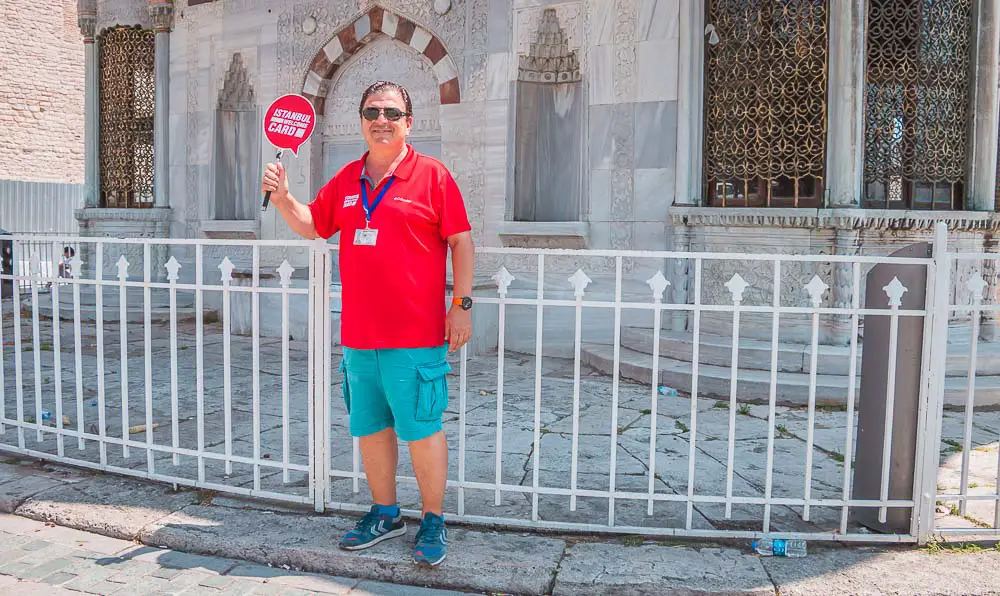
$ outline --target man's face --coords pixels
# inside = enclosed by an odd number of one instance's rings
[[[394,121],[387,117],[385,110],[391,111],[394,109],[401,113],[406,113],[405,104],[401,96],[394,90],[383,90],[375,93],[368,97],[364,105],[361,119],[362,133],[370,149],[396,147],[401,147],[405,142],[412,124],[412,118],[408,116],[403,116]],[[371,108],[379,108],[380,110],[375,120],[368,120],[363,113]]]

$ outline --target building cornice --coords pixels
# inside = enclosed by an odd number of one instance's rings
[[[684,207],[675,205],[670,212],[670,222],[673,226],[702,227],[739,227],[862,230],[883,230],[932,231],[937,223],[944,222],[950,231],[984,232],[994,232],[1000,229],[1000,214],[991,212],[854,209],[737,208]]]

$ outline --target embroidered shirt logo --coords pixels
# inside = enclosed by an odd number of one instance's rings
[[[398,201],[406,203],[412,203],[412,200],[407,198],[397,196],[393,198],[394,201]]]
[[[359,198],[359,194],[355,194],[353,195],[348,195],[344,197],[343,207],[349,207],[353,206],[357,203]]]

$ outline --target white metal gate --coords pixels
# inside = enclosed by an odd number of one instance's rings
[[[492,272],[492,286],[477,291],[475,342],[449,358],[455,368],[445,426],[452,448],[446,511],[449,519],[511,527],[703,537],[796,536],[822,540],[900,542],[927,541],[937,532],[997,535],[1000,419],[989,409],[1000,389],[992,342],[955,340],[965,331],[975,339],[997,310],[996,299],[982,300],[995,255],[948,253],[946,229],[940,227],[932,259],[858,256],[479,248],[476,270]],[[317,510],[366,510],[370,503],[356,440],[349,436],[340,386],[338,332],[330,301],[340,299],[331,282],[334,247],[321,242],[112,239],[12,236],[16,253],[29,243],[81,246],[68,280],[40,270],[35,256],[30,274],[2,276],[28,285],[3,286],[0,368],[0,450],[181,485],[308,505]],[[861,326],[866,317],[920,317],[925,327],[917,448],[911,459],[915,480],[907,498],[889,499],[891,424],[877,458],[855,452]],[[862,305],[863,273],[880,262],[927,267],[926,309],[900,309],[901,283],[884,287],[890,309]],[[908,529],[874,534],[852,519],[855,509],[876,509],[881,518],[896,507],[912,512]],[[876,465],[881,474],[879,498],[855,499],[851,480],[858,465]],[[401,457],[398,476],[403,510],[420,514],[416,482],[406,457]],[[845,346],[822,341],[833,329],[847,329]],[[885,389],[890,410],[896,394],[893,374]],[[897,348],[893,323],[889,359]]]

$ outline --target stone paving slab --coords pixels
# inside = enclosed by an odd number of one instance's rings
[[[341,551],[337,546],[338,538],[352,528],[357,518],[334,516],[281,515],[264,511],[227,509],[220,507],[191,506],[158,521],[142,532],[142,542],[180,550],[247,560],[277,566],[287,565],[291,568],[398,583],[477,591],[505,591],[521,594],[546,594],[566,545],[562,540],[533,536],[482,532],[455,528],[449,532],[449,557],[437,568],[428,570],[413,565],[410,551],[417,527],[410,521],[407,536],[388,541],[379,547],[358,552]]]
[[[371,581],[304,573],[234,561],[130,544],[131,548],[113,557],[88,547],[104,537],[69,529],[85,546],[69,547],[49,541],[53,528],[44,523],[0,513],[0,563],[18,557],[13,564],[0,565],[0,591],[4,596],[23,595],[40,596],[87,593],[132,595],[137,594],[233,595],[260,594],[349,594],[353,595],[378,594],[412,596],[458,596],[455,592],[388,584]],[[3,545],[19,544],[17,548],[5,553]]]
[[[61,525],[127,540],[135,539],[143,528],[181,508],[198,501],[198,494],[194,491],[173,491],[170,486],[149,484],[122,477],[95,475],[84,481],[70,485],[57,486],[32,496],[15,510],[18,515],[41,521],[51,521]]]
[[[1000,549],[978,552],[929,554],[922,551],[910,549],[882,549],[854,546],[813,552],[805,559],[764,558],[761,562],[782,596],[825,594],[893,594],[916,595],[920,594],[951,595],[965,594],[992,595],[1000,594],[1000,581],[996,572],[1000,569]]]
[[[648,545],[628,548],[619,544],[600,543],[576,544],[569,548],[561,564],[552,596],[622,594],[641,595],[682,594],[720,594],[775,595],[775,590],[758,557],[730,548],[695,548]]]

